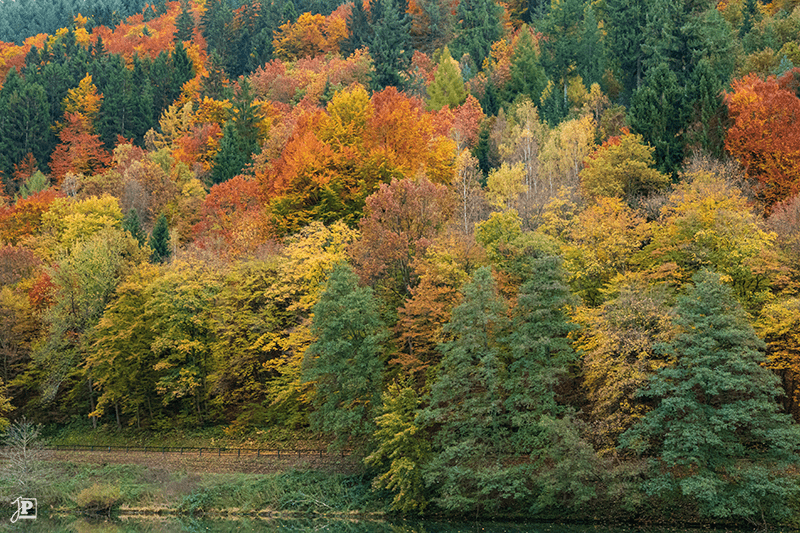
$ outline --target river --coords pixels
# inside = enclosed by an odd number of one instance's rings
[[[163,518],[159,517],[137,518],[121,518],[110,520],[91,520],[73,517],[40,517],[35,520],[19,521],[13,525],[7,518],[0,523],[0,531],[43,533],[191,533],[205,532],[224,533],[242,532],[259,533],[276,532],[367,533],[716,533],[713,529],[704,529],[627,526],[583,525],[544,523],[461,522],[441,521],[392,521],[349,519],[263,519],[245,518],[208,520],[189,518]]]

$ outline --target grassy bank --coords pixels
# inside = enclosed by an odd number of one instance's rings
[[[197,447],[256,447],[285,450],[302,449],[325,449],[329,443],[318,435],[306,430],[295,430],[284,428],[256,429],[246,432],[231,432],[220,426],[200,429],[182,430],[180,429],[156,432],[131,428],[118,429],[113,426],[103,425],[94,430],[90,425],[76,424],[58,428],[54,427],[45,428],[43,435],[48,445],[140,446]]]
[[[336,514],[380,512],[386,505],[370,488],[370,480],[362,476],[310,470],[304,471],[294,470],[276,474],[212,473],[177,471],[145,465],[115,464],[82,464],[64,461],[50,461],[38,474],[24,494],[38,499],[40,510],[76,513],[88,508],[91,501],[113,501],[113,508],[122,512],[198,515],[219,514],[244,514],[277,515],[300,513],[315,513]],[[16,489],[5,486],[3,492],[10,494]]]

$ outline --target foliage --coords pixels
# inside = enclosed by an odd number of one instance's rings
[[[80,511],[87,513],[94,514],[106,513],[110,514],[112,509],[118,505],[121,498],[120,487],[111,485],[96,483],[78,493],[75,497],[75,503]]]
[[[315,409],[310,418],[312,426],[315,430],[331,434],[336,438],[332,444],[336,450],[357,443],[374,432],[374,417],[379,406],[383,363],[380,358],[382,347],[387,335],[371,290],[358,287],[356,274],[346,263],[339,263],[332,272],[318,303],[314,307],[312,330],[315,340],[306,351],[304,363],[303,381],[314,381],[315,391],[313,402]]]
[[[675,491],[694,500],[703,514],[710,517],[760,520],[785,518],[789,511],[785,504],[799,489],[783,472],[785,468],[797,461],[796,451],[799,434],[786,415],[777,413],[778,378],[764,367],[763,344],[746,321],[745,313],[719,275],[704,269],[693,277],[693,286],[678,301],[676,322],[682,332],[665,349],[672,362],[658,371],[641,393],[659,402],[640,422],[620,437],[621,446],[655,458],[654,471],[646,486],[649,494],[666,496],[665,491]]]

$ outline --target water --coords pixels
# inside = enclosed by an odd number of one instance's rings
[[[325,533],[700,533],[702,531],[683,528],[633,527],[625,526],[569,525],[545,523],[448,522],[426,521],[387,521],[352,519],[263,519],[245,518],[208,520],[170,517],[122,518],[111,520],[90,520],[74,517],[41,517],[36,520],[20,521],[13,525],[7,518],[0,521],[0,531],[42,533],[197,533],[205,532],[226,533],[240,532],[261,533],[273,532],[298,533],[316,532]],[[714,533],[714,530],[703,529],[702,533]]]

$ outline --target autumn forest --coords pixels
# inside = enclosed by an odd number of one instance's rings
[[[373,486],[398,513],[616,517],[681,515],[697,521],[800,523],[800,40],[800,3],[796,0],[551,0],[194,0],[139,2],[63,0],[51,3],[5,0],[0,5],[0,408],[4,423],[22,416],[46,424],[148,430],[219,427],[232,436],[263,428],[307,429],[327,438],[331,450],[361,453]]]

